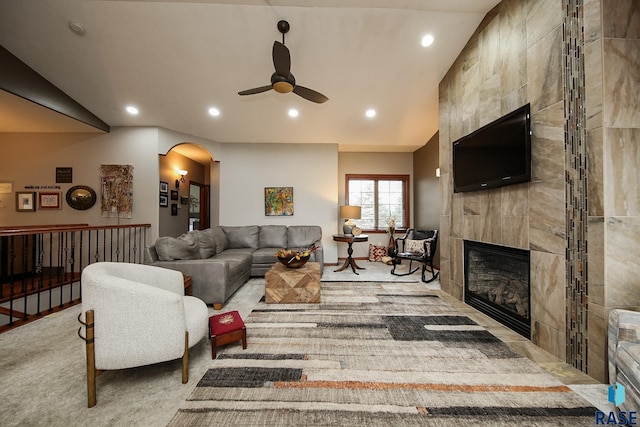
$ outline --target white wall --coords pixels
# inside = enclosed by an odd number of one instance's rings
[[[337,247],[331,236],[337,231],[338,194],[338,159],[337,144],[245,144],[231,143],[224,145],[220,167],[220,225],[273,224],[296,225],[318,225],[322,227],[325,262],[337,264]],[[264,205],[264,187],[293,187],[294,197],[294,216],[266,216]]]
[[[103,164],[128,164],[133,166],[133,210],[131,219],[119,218],[119,224],[131,224],[148,223],[153,225],[147,235],[147,243],[153,243],[158,236],[159,210],[159,167],[158,154],[165,154],[172,147],[183,142],[192,142],[202,145],[212,153],[220,151],[220,144],[190,135],[154,127],[119,127],[106,134],[50,133],[0,133],[0,146],[2,153],[0,160],[0,183],[13,183],[12,194],[0,194],[0,226],[39,225],[82,223],[93,225],[118,225],[118,218],[101,218],[99,201],[90,209],[82,211],[72,209],[64,200],[67,190],[76,185],[85,185],[94,189],[99,200],[100,194],[99,166]],[[63,199],[62,210],[26,212],[15,212],[15,191],[39,191],[24,188],[28,186],[57,187],[45,191],[60,191]],[[55,167],[73,167],[73,182],[69,184],[55,184]]]
[[[33,133],[0,133],[0,146],[3,154],[0,160],[0,182],[13,183],[13,193],[0,195],[0,226],[86,223],[93,225],[118,225],[118,218],[102,218],[99,205],[100,189],[99,167],[103,164],[127,164],[133,166],[133,210],[131,219],[119,219],[120,224],[150,223],[153,227],[147,239],[157,234],[158,212],[158,193],[157,128],[118,128],[107,134],[55,134]],[[63,209],[51,211],[15,212],[15,191],[40,191],[25,188],[29,186],[60,187],[41,191],[61,191]],[[76,185],[85,185],[95,189],[98,200],[92,208],[82,211],[72,209],[64,200],[67,190]],[[56,184],[55,167],[73,167],[73,182],[69,184]]]

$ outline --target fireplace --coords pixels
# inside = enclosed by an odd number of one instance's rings
[[[520,249],[464,240],[464,297],[466,303],[484,313],[530,340],[531,324],[530,301],[530,260],[529,251]]]

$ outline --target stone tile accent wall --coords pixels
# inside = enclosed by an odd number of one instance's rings
[[[565,350],[565,285],[564,262],[566,245],[565,204],[563,93],[562,76],[562,19],[561,0],[545,0],[534,2],[505,0],[488,14],[440,85],[441,230],[449,230],[448,237],[441,233],[441,282],[444,290],[462,299],[463,289],[463,239],[472,240],[531,250],[531,272],[536,281],[531,283],[532,341],[564,360]],[[451,145],[453,141],[529,102],[531,104],[533,137],[532,146],[533,182],[473,193],[452,194]]]
[[[440,119],[441,223],[440,227],[441,281],[443,290],[463,300],[463,238],[531,250],[532,341],[545,350],[580,367],[593,377],[604,381],[606,377],[606,314],[615,305],[640,310],[640,258],[637,253],[640,242],[640,166],[640,2],[633,0],[504,0],[487,15],[440,84]],[[453,194],[451,167],[451,142],[528,102],[532,105],[532,182],[475,193]],[[567,78],[575,78],[584,92],[569,94],[563,72],[564,36],[563,23],[570,4],[581,9],[583,26],[579,31],[583,39],[584,79],[574,76],[574,65],[569,65]],[[580,133],[580,159],[576,171],[582,170],[578,187],[568,186],[566,161],[575,161],[571,144],[565,145],[565,97],[583,105],[584,115],[575,129]],[[568,242],[588,242],[588,254],[582,252],[570,254]],[[581,325],[569,331],[567,316]],[[566,218],[578,219],[581,223],[577,230]],[[567,193],[574,198],[567,211]],[[576,289],[586,298],[577,300]]]
[[[588,252],[588,339],[587,358],[589,375],[598,379],[606,378],[606,351],[607,315],[612,308],[640,309],[640,258],[637,253],[640,242],[640,196],[637,189],[640,184],[640,2],[632,0],[584,0],[585,73],[586,91],[585,100],[588,158],[588,215],[587,230]]]
[[[566,226],[567,265],[566,272],[567,336],[567,344],[566,361],[583,372],[588,372],[587,344],[588,324],[587,320],[588,306],[587,271],[588,266],[587,249],[587,187],[587,138],[585,104],[585,71],[583,30],[584,26],[584,13],[583,0],[563,0],[564,23],[563,28],[563,45],[565,126]]]

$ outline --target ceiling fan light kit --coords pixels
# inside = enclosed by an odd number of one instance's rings
[[[285,94],[292,92],[305,99],[317,103],[324,103],[329,99],[324,95],[311,89],[297,85],[294,77],[290,71],[291,64],[290,53],[288,49],[285,45],[285,34],[289,31],[290,27],[288,21],[280,20],[277,25],[278,31],[282,33],[282,43],[275,41],[273,46],[272,55],[275,71],[271,77],[271,85],[267,86],[263,86],[238,92],[239,95],[251,95],[265,92],[272,89],[279,93]]]

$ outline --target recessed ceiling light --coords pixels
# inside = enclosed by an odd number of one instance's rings
[[[297,109],[291,109],[288,111],[288,115],[293,118],[298,117],[299,113]]]
[[[375,109],[368,109],[365,113],[366,117],[371,118],[375,117],[376,115],[377,114]]]
[[[212,107],[210,109],[209,107],[208,113],[212,116],[216,117],[220,115],[220,110],[218,108]]]
[[[86,29],[80,24],[76,22],[71,21],[67,23],[71,31],[78,35],[83,35],[86,33]]]
[[[139,111],[136,107],[132,106],[127,106],[126,109],[127,112],[132,115],[136,115],[140,112]]]
[[[423,47],[427,47],[433,44],[434,40],[434,37],[430,34],[426,34],[428,35],[424,35],[421,41],[421,43]]]

